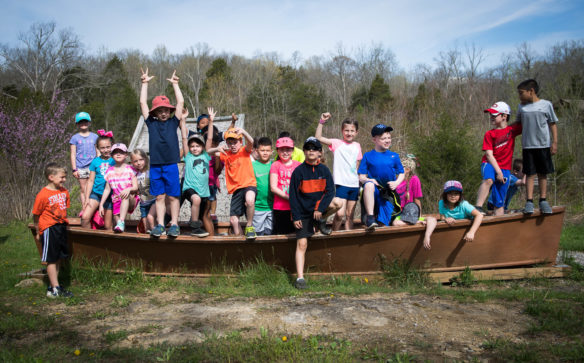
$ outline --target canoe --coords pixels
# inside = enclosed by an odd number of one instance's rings
[[[472,242],[464,242],[463,237],[472,222],[465,220],[456,221],[452,226],[439,222],[432,236],[432,250],[423,249],[424,226],[382,227],[370,233],[358,224],[354,230],[333,232],[329,237],[318,233],[309,240],[305,266],[308,273],[321,274],[371,274],[380,272],[380,259],[384,258],[389,261],[396,259],[408,261],[411,265],[431,271],[457,271],[465,268],[480,269],[535,265],[550,265],[555,262],[558,249],[565,211],[565,207],[554,207],[551,215],[542,215],[537,211],[528,217],[520,213],[485,217]],[[68,237],[73,258],[82,261],[107,261],[119,269],[140,267],[144,272],[165,273],[184,273],[203,276],[211,273],[235,271],[245,263],[255,262],[260,258],[267,263],[280,266],[291,272],[295,271],[294,259],[296,244],[294,235],[261,236],[251,243],[242,237],[219,235],[211,237],[199,238],[184,234],[176,238],[162,237],[155,239],[146,234],[138,234],[130,221],[126,232],[119,234],[102,230],[90,230],[81,228],[78,219],[71,219],[68,228]],[[217,233],[226,232],[228,224],[219,224]],[[182,227],[182,233],[188,232],[188,228]]]

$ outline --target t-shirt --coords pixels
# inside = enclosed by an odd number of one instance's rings
[[[139,191],[138,191],[140,198],[140,202],[143,203],[149,202],[155,199],[157,197],[150,195],[150,179],[149,170],[143,172],[139,172],[135,170],[138,184]]]
[[[90,171],[95,172],[95,177],[92,192],[99,195],[102,195],[104,190],[105,184],[106,182],[104,178],[105,174],[109,168],[115,164],[115,161],[111,157],[108,159],[103,159],[100,157],[96,157],[91,163],[89,167]]]
[[[439,214],[456,219],[473,219],[472,212],[475,208],[469,202],[465,200],[461,202],[458,206],[451,210],[444,206],[444,201],[440,199],[439,204]]]
[[[514,150],[515,137],[522,133],[522,128],[521,123],[515,123],[503,129],[493,129],[486,132],[483,141],[483,151],[489,150],[493,150],[493,155],[498,164],[500,169],[510,170],[512,167],[512,162]],[[485,154],[482,158],[482,163],[489,163]]]
[[[285,195],[289,195],[290,180],[292,173],[296,167],[298,167],[301,163],[297,161],[292,160],[290,165],[286,165],[279,160],[272,163],[270,170],[270,174],[274,174],[278,175],[276,187],[280,190],[284,191]],[[289,200],[282,198],[278,195],[274,195],[273,210],[290,210],[290,205]]]
[[[421,183],[419,179],[416,175],[412,175],[409,182],[409,197],[408,194],[408,181],[404,179],[404,181],[395,189],[400,198],[402,208],[408,203],[414,202],[415,199],[418,199],[423,197],[421,186]]]
[[[32,212],[33,215],[39,216],[38,228],[40,234],[46,229],[56,224],[64,223],[68,225],[67,214],[67,210],[70,206],[70,200],[68,191],[64,187],[57,190],[52,190],[46,187],[44,187],[36,196]]]
[[[237,153],[233,153],[227,150],[226,154],[220,153],[220,159],[225,165],[225,175],[228,193],[231,194],[239,189],[251,186],[255,187],[257,186],[250,157],[250,154],[243,145]]]
[[[160,165],[175,164],[179,162],[180,158],[180,153],[177,130],[179,127],[180,121],[175,115],[166,121],[161,121],[151,115],[144,121],[148,127],[150,163],[154,165]]]
[[[363,174],[372,179],[376,179],[380,185],[385,186],[389,181],[396,181],[398,174],[405,173],[398,154],[388,150],[383,152],[379,152],[374,149],[364,154],[358,170],[358,174]]]
[[[112,202],[116,202],[122,200],[119,196],[122,191],[128,188],[132,188],[132,179],[136,174],[135,169],[129,165],[125,164],[118,172],[112,165],[105,173],[104,178],[108,183],[110,187],[112,192],[111,194]]]
[[[96,150],[95,146],[98,136],[97,134],[91,133],[87,136],[83,136],[78,133],[73,135],[69,142],[72,145],[76,145],[76,168],[78,169],[87,168],[91,162],[96,156]]]
[[[551,141],[549,128],[548,124],[557,122],[558,120],[553,109],[553,105],[548,100],[540,100],[537,102],[518,106],[517,122],[522,124],[523,129],[522,140],[522,146],[524,149],[543,148],[547,148],[551,146]]]
[[[210,196],[209,185],[209,162],[211,158],[209,154],[205,151],[198,155],[194,155],[190,152],[186,154],[184,158],[185,166],[185,176],[182,190],[193,189],[202,198],[206,198]]]
[[[252,162],[252,164],[257,185],[257,193],[255,205],[255,211],[271,211],[273,203],[273,195],[270,190],[269,180],[270,168],[272,164],[271,162],[263,163],[257,160]]]
[[[343,140],[337,139],[330,139],[332,145],[329,145],[329,149],[333,152],[334,156],[333,171],[333,177],[335,184],[353,188],[359,187],[359,178],[357,172],[357,161],[362,159],[363,156],[359,142],[354,142],[348,143]]]

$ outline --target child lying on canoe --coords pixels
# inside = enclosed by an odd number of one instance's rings
[[[463,219],[472,219],[473,221],[470,230],[464,235],[464,240],[468,242],[472,242],[477,231],[482,221],[483,215],[477,209],[464,199],[462,184],[454,180],[445,182],[442,198],[439,202],[440,221],[445,221],[448,225],[452,225],[456,220]],[[426,230],[424,240],[424,248],[431,249],[431,242],[430,238],[436,226],[437,222],[436,218],[429,216],[425,218],[426,220]]]

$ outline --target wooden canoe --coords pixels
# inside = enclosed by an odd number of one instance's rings
[[[554,207],[551,215],[542,215],[537,211],[529,217],[519,213],[484,218],[473,242],[464,242],[462,238],[471,225],[469,220],[456,221],[452,226],[439,222],[432,237],[432,250],[425,250],[422,245],[425,226],[386,227],[378,228],[373,232],[366,232],[361,226],[354,230],[334,232],[329,237],[316,233],[309,241],[306,257],[306,272],[320,274],[370,274],[380,271],[380,255],[390,261],[396,258],[409,261],[412,265],[432,271],[454,271],[461,270],[468,266],[474,269],[481,269],[555,263],[563,222],[565,207]],[[68,234],[73,259],[94,261],[107,260],[119,269],[138,266],[146,272],[181,273],[200,275],[224,271],[233,271],[243,264],[256,261],[261,257],[266,263],[281,266],[291,272],[295,271],[295,255],[296,241],[294,235],[259,236],[254,242],[247,242],[243,237],[219,236],[200,238],[184,235],[174,238],[162,237],[158,239],[131,231],[133,226],[128,222],[128,232],[117,234],[110,231],[82,229],[77,219],[71,219]],[[219,226],[219,233],[226,228],[224,224]],[[190,229],[183,227],[181,232],[186,233]]]

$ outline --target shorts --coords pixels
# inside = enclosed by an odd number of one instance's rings
[[[111,194],[110,194],[104,203],[104,209],[107,209],[112,210],[113,208],[112,200],[111,198]],[[101,203],[102,195],[103,194],[98,194],[92,191],[89,198],[95,200],[99,202],[97,203]]]
[[[258,211],[256,210],[254,214],[253,220],[252,224],[255,229],[257,236],[267,235],[271,235],[273,226],[273,215],[272,211]]]
[[[88,179],[90,174],[90,171],[88,167],[87,168],[83,168],[77,169],[78,175],[79,175],[79,179]]]
[[[295,228],[292,219],[291,210],[273,210],[273,234],[289,234],[295,232]]]
[[[245,202],[245,196],[248,191],[253,191],[257,196],[257,188],[253,186],[248,186],[250,187],[246,187],[238,189],[234,192],[231,199],[230,210],[230,216],[237,216],[239,217],[245,214],[246,209]]]
[[[55,263],[62,259],[69,257],[69,252],[67,238],[67,224],[56,224],[42,231],[41,239],[42,247],[41,260],[42,264]]]
[[[210,201],[214,201],[216,200],[216,196],[218,191],[218,187],[215,185],[209,185],[209,189],[210,195],[208,199]]]
[[[122,200],[123,199],[120,199],[116,198],[116,200],[112,202],[112,209],[113,215],[119,215],[120,213],[120,208]],[[132,195],[128,198],[134,198],[135,202],[133,208],[130,204],[128,207],[127,215],[132,214],[136,206],[138,205],[139,201],[139,196],[137,195],[132,196]]]
[[[357,201],[359,196],[359,187],[350,187],[339,185],[335,185],[336,190],[335,192],[335,196],[339,198],[344,199],[351,201]]]
[[[523,149],[523,173],[527,175],[544,174],[549,174],[555,172],[554,168],[550,148],[539,148],[537,149]]]
[[[491,190],[491,194],[490,201],[496,209],[505,206],[505,200],[508,190],[510,183],[510,178],[511,174],[510,170],[501,169],[503,175],[506,180],[506,183],[501,183],[496,180],[496,173],[494,167],[489,163],[482,163],[481,167],[481,171],[483,179],[484,180],[490,179],[494,181]]]
[[[145,202],[140,201],[140,206],[141,218],[145,218],[148,216],[150,209],[154,204],[155,206],[156,199],[152,199],[152,200]]]
[[[300,229],[296,229],[296,237],[297,239],[304,238],[310,238],[314,233],[315,221],[312,217],[308,219],[303,219],[301,220],[302,224],[302,228]]]
[[[374,190],[374,199],[375,203],[374,210],[374,215],[377,221],[385,225],[386,226],[390,226],[392,221],[399,213],[394,215],[393,213],[394,209],[394,205],[392,202],[382,198],[379,188],[375,187]],[[362,198],[362,203],[361,205],[363,211],[364,209],[364,198]],[[365,213],[362,214],[362,220],[365,216]],[[367,182],[364,184],[371,183],[372,182]]]
[[[191,199],[193,195],[199,195],[194,189],[190,188],[183,191],[182,198],[185,198],[183,199],[192,203]],[[199,196],[201,200],[199,207],[199,217],[198,215],[199,221],[203,217],[208,198],[206,197],[201,197]]]
[[[150,194],[153,196],[157,196],[163,194],[177,198],[181,196],[181,190],[179,172],[177,164],[159,164],[150,166]]]

